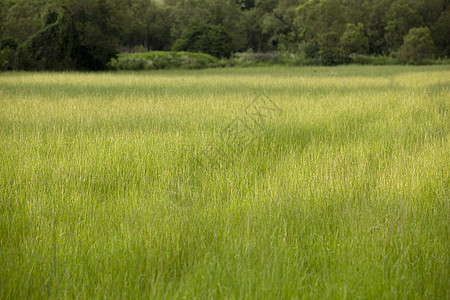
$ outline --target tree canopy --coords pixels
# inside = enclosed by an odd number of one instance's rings
[[[347,62],[351,54],[396,55],[401,58],[423,44],[414,41],[425,34],[427,43],[426,57],[448,57],[450,53],[450,3],[446,0],[77,0],[3,0],[0,4],[0,60],[0,68],[63,70],[67,69],[96,70],[105,69],[108,62],[120,52],[130,52],[140,50],[167,50],[176,49],[207,53],[220,57],[228,57],[232,52],[253,51],[263,52],[284,51],[302,54],[316,63],[327,65]],[[403,60],[412,63],[408,58]]]

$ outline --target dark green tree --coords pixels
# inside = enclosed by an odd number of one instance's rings
[[[171,36],[171,27],[173,23],[171,11],[171,8],[149,0],[131,0],[128,7],[130,16],[130,20],[125,29],[126,32],[124,42],[131,51],[136,46],[143,46],[148,50],[165,50],[170,49],[173,40]]]
[[[255,7],[266,13],[270,13],[278,6],[279,2],[279,0],[256,0],[255,3]]]
[[[0,41],[3,40],[4,36],[4,27],[5,19],[7,15],[7,10],[4,4],[5,3],[0,2]]]
[[[438,20],[442,12],[445,11],[445,7],[450,3],[446,0],[411,0],[413,4],[415,9],[420,17],[421,21],[427,26],[430,26]]]
[[[369,46],[368,39],[364,31],[364,26],[362,23],[358,23],[356,26],[353,24],[347,24],[346,29],[340,39],[340,43],[342,47],[345,54],[348,55],[353,53],[364,54],[368,53]]]
[[[298,52],[298,42],[299,42],[297,29],[294,25],[294,21],[296,16],[296,9],[301,2],[300,0],[279,0],[278,5],[270,12],[266,13],[262,19],[262,32],[268,37],[267,46],[267,50],[274,50],[294,52]]]
[[[450,57],[450,6],[444,11],[443,11],[439,18],[432,26],[432,36],[435,44],[436,50],[436,55],[444,57]]]
[[[245,28],[242,26],[244,14],[234,0],[179,0],[172,10],[173,18],[172,35],[174,39],[178,39],[190,24],[197,24],[204,23],[212,25],[220,25],[224,27],[227,32],[232,38],[233,51],[239,51],[244,50],[246,42],[245,37]]]
[[[298,7],[295,21],[300,34],[300,38],[305,45],[304,48],[308,49],[306,54],[311,58],[317,59],[321,64],[328,65],[338,64],[344,62],[345,58],[340,45],[340,39],[345,30],[345,26],[346,22],[342,6],[338,0],[312,0]]]
[[[65,69],[98,70],[105,69],[110,59],[116,55],[120,39],[126,20],[121,12],[124,10],[123,1],[117,0],[92,0],[72,1],[60,1],[59,11],[51,11],[46,14],[43,28],[20,47],[18,54],[19,67],[26,69],[47,69],[58,70]]]
[[[263,52],[276,51],[301,52],[306,56],[305,61],[310,63],[331,64],[346,62],[349,53],[395,54],[404,42],[404,38],[411,28],[428,27],[435,46],[433,55],[443,57],[450,55],[450,5],[448,0],[76,0],[0,0],[0,45],[3,40],[14,41],[15,47],[5,46],[2,51],[3,61],[8,61],[8,68],[13,67],[25,69],[104,69],[108,60],[120,50],[134,50],[138,47],[150,50],[171,50],[177,40],[176,49],[187,36],[181,37],[194,24],[207,24],[216,28],[206,30],[201,39],[188,48],[204,52],[214,52],[218,56],[229,55],[229,51],[233,52],[250,50]]]
[[[421,27],[419,28],[414,28],[410,29],[408,34],[404,38],[403,45],[399,49],[396,54],[399,59],[405,63],[412,64],[419,64],[423,63],[425,59],[431,58],[433,54],[434,46],[430,31],[428,27]]]
[[[389,53],[393,53],[401,46],[403,41],[403,37],[407,34],[410,28],[414,27],[418,27],[423,25],[421,18],[416,9],[413,2],[409,0],[395,0],[391,5],[388,10],[386,14],[385,39],[386,45],[386,49]]]
[[[238,5],[241,10],[248,10],[252,9],[255,5],[255,0],[236,0],[236,4]]]
[[[2,30],[4,38],[12,38],[20,43],[26,41],[27,39],[38,31],[41,25],[41,21],[39,17],[40,11],[43,8],[39,8],[34,1],[22,0],[16,0],[8,10],[2,25]]]
[[[270,36],[263,32],[263,20],[264,14],[261,10],[257,9],[252,9],[244,12],[244,17],[239,25],[245,30],[245,46],[243,50],[248,50],[261,51],[265,50]]]
[[[16,56],[15,55],[16,50],[18,45],[14,39],[3,39],[0,43],[0,70],[11,70],[14,66]]]
[[[352,10],[358,10],[359,6],[364,13],[352,21],[354,23],[360,22],[364,24],[369,43],[369,53],[376,54],[388,54],[385,37],[386,33],[386,15],[393,0],[367,0],[360,6],[356,5],[352,6]]]
[[[219,25],[209,25],[202,23],[204,24],[194,24],[185,29],[182,35],[175,43],[172,50],[179,51],[183,51],[207,53],[219,58],[224,57],[228,57],[231,55],[233,48],[231,36],[226,32],[223,26]]]

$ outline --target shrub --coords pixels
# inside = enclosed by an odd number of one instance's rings
[[[357,54],[355,53],[350,55],[350,57],[353,63],[357,64],[366,65],[396,65],[400,63],[399,60],[391,56],[369,55]]]
[[[147,70],[170,69],[182,68],[183,69],[197,69],[215,67],[219,66],[218,60],[214,57],[210,55],[198,53],[178,52],[150,51],[152,52],[147,52],[131,54],[122,54],[116,59],[112,59],[109,65],[112,69],[121,70]]]
[[[154,69],[154,65],[153,62],[146,59],[145,58],[137,57],[131,56],[133,57],[120,57],[117,59],[112,59],[109,65],[112,68],[118,70],[150,70]]]
[[[267,65],[278,64],[280,61],[280,54],[273,52],[265,53],[261,53],[245,52],[243,53],[235,53],[230,59],[230,64],[234,66],[236,65],[245,67],[250,66],[263,65]]]

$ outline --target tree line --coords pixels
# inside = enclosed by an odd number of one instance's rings
[[[279,52],[300,53],[312,63],[322,65],[330,65],[348,62],[352,55],[363,54],[396,56],[414,64],[425,58],[448,57],[450,52],[450,4],[448,0],[76,0],[1,0],[0,5],[0,69],[46,70],[106,70],[108,62],[120,52],[160,50],[170,50],[208,53],[217,57],[228,57],[236,52]]]

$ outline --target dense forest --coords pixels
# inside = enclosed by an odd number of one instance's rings
[[[237,52],[276,52],[301,53],[313,63],[323,65],[346,63],[351,55],[362,54],[402,57],[406,62],[417,62],[424,58],[444,58],[450,55],[450,4],[448,0],[158,0],[0,0],[0,61],[2,69],[43,70],[101,70],[106,68],[109,61],[119,53],[156,50],[169,50],[207,53],[223,59]]]

